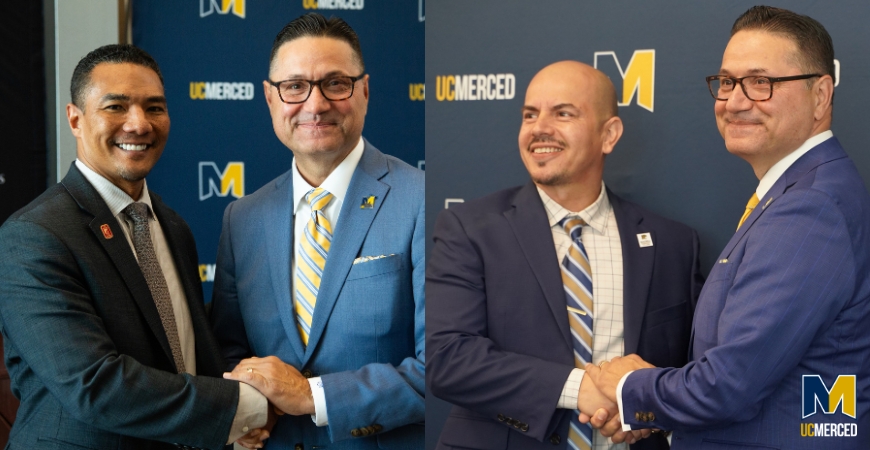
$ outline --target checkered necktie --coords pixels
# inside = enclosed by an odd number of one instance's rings
[[[577,216],[568,216],[559,222],[571,239],[571,244],[561,266],[561,272],[565,290],[574,352],[575,366],[582,369],[586,363],[592,363],[593,333],[593,305],[591,267],[587,253],[581,239],[582,229],[586,223]],[[570,423],[569,440],[572,448],[583,450],[588,450],[592,448],[593,429],[589,424],[583,424],[579,422],[579,410]]]
[[[148,205],[140,202],[133,202],[123,210],[133,222],[132,239],[139,264],[156,306],[165,332],[178,373],[185,373],[185,368],[180,341],[176,325],[175,316],[167,284],[152,243],[150,231]]]
[[[308,192],[305,197],[311,208],[311,215],[299,244],[299,259],[296,263],[295,288],[295,309],[297,317],[297,324],[303,342],[307,347],[313,315],[323,271],[332,240],[332,226],[324,215],[323,210],[334,197],[331,193],[321,188],[315,188]]]

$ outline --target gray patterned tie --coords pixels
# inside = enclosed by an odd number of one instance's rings
[[[179,373],[185,372],[185,368],[173,309],[167,284],[160,266],[152,243],[148,218],[148,205],[140,202],[133,202],[123,210],[134,222],[132,238],[139,264],[155,303],[169,342],[175,364]]]

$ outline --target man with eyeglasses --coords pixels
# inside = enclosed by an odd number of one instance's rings
[[[248,447],[267,437],[282,448],[328,448],[345,449],[424,448],[424,173],[378,150],[361,137],[369,96],[368,81],[357,35],[345,21],[312,13],[293,20],[277,35],[272,49],[268,80],[263,84],[275,134],[295,154],[290,170],[252,194],[229,205],[225,213],[217,260],[211,324],[234,371],[226,376],[259,387],[282,414],[272,428],[252,433]]]
[[[753,7],[735,21],[719,74],[707,78],[718,126],[728,150],[749,162],[760,181],[730,242],[720,255],[707,280],[695,312],[690,363],[682,368],[652,368],[635,355],[588,368],[598,387],[619,404],[625,429],[653,427],[674,430],[672,449],[697,448],[867,449],[870,445],[870,332],[870,197],[853,163],[830,130],[834,84],[834,54],[830,36],[818,21],[780,8]]]

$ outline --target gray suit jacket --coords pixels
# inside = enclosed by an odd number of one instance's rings
[[[174,448],[171,442],[206,448],[222,448],[229,431],[238,402],[238,383],[205,376],[177,375],[169,345],[149,289],[121,227],[97,192],[73,164],[65,179],[9,218],[0,229],[0,324],[13,394],[22,401],[6,448],[73,449],[151,449]],[[225,364],[208,325],[197,275],[197,254],[193,237],[185,222],[151,193],[153,208],[164,231],[187,296],[196,339],[197,372],[219,378]],[[111,231],[111,239],[102,230],[107,226]]]

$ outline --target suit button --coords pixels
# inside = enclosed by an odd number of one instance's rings
[[[359,437],[362,435],[360,430],[358,429],[355,429],[351,430],[351,435],[354,437]]]
[[[360,429],[360,432],[362,436],[367,436],[370,434],[371,434],[369,429],[367,428],[369,427],[365,427]]]
[[[382,426],[378,424],[374,424],[373,427],[374,432],[379,432],[383,430],[383,428]]]
[[[553,433],[549,438],[549,442],[554,445],[556,445],[560,444],[561,440],[561,437],[557,434]]]
[[[312,378],[313,376],[313,372],[312,374],[311,370],[305,369],[302,373],[302,375],[306,378]]]
[[[644,417],[643,413],[641,412],[636,412],[635,415],[635,419],[638,421],[644,421],[643,417]]]
[[[506,417],[504,415],[500,414],[498,414],[497,419],[500,422],[504,422],[506,421]]]
[[[304,450],[304,448],[303,444],[299,443],[298,443],[294,445],[294,450]]]
[[[520,425],[520,431],[525,432],[527,432],[529,429],[529,425],[524,423]]]
[[[649,412],[648,415],[648,419],[650,422],[655,421],[655,416],[653,412]]]

